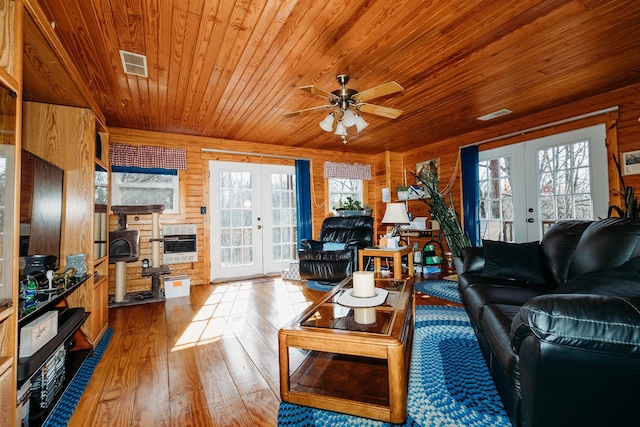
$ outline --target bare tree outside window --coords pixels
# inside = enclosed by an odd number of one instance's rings
[[[561,220],[574,219],[594,220],[594,212],[592,196],[589,149],[589,140],[579,141],[540,149],[536,151],[538,190],[538,211],[542,234],[553,224]],[[512,161],[510,157],[504,156],[479,162],[479,180],[480,200],[479,211],[482,239],[514,241],[513,179]]]

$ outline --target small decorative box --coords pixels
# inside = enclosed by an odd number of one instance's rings
[[[19,358],[29,357],[41,348],[54,337],[58,334],[58,310],[53,310],[46,313],[24,326],[20,330],[20,339]]]

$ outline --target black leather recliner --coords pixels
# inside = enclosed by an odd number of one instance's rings
[[[464,272],[458,275],[460,293],[493,378],[514,427],[615,426],[638,425],[637,408],[640,404],[640,219],[606,219],[598,221],[567,221],[556,224],[547,232],[540,243],[512,244],[485,241],[482,248],[467,248],[463,250]]]
[[[373,216],[337,216],[326,218],[323,222],[318,240],[306,239],[301,240],[302,249],[298,253],[300,275],[301,279],[331,282],[338,282],[347,277],[357,270],[358,249],[373,245]],[[344,249],[335,249],[335,244],[345,244]]]

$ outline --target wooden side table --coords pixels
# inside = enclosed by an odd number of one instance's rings
[[[397,280],[402,280],[402,257],[407,256],[408,276],[414,276],[412,249],[409,245],[397,248],[366,248],[358,250],[359,264],[358,264],[361,271],[364,267],[364,257],[374,257],[374,269],[375,273],[380,273],[381,267],[381,258],[393,258],[393,278]]]

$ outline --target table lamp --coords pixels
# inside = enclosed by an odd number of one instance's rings
[[[406,207],[404,203],[387,203],[386,210],[384,216],[381,222],[383,224],[394,224],[394,228],[392,232],[390,237],[393,237],[399,234],[399,224],[409,224],[410,220],[407,213]]]

